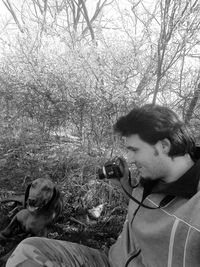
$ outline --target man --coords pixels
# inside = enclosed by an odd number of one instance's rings
[[[12,256],[8,261],[6,267],[21,266],[59,266],[116,267],[181,267],[200,267],[200,195],[199,191],[200,161],[198,161],[193,138],[186,127],[172,110],[159,106],[146,105],[140,108],[135,108],[128,114],[120,118],[114,126],[114,130],[125,138],[125,145],[128,151],[128,160],[136,164],[141,178],[137,186],[133,189],[129,182],[129,172],[125,162],[121,161],[123,168],[123,176],[119,181],[126,194],[130,197],[127,218],[124,224],[122,232],[115,244],[110,248],[108,256],[97,250],[69,242],[39,238],[27,238],[19,244]]]

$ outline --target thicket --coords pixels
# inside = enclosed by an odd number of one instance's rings
[[[2,34],[1,41],[0,76],[0,185],[2,194],[17,190],[23,190],[30,181],[39,177],[50,177],[59,185],[64,194],[66,207],[73,207],[75,211],[82,206],[87,209],[106,202],[112,208],[125,202],[121,193],[106,182],[97,180],[96,170],[102,166],[107,159],[124,153],[120,141],[113,134],[112,128],[118,117],[126,113],[134,106],[152,102],[170,106],[188,123],[198,138],[200,117],[199,108],[199,31],[200,26],[198,1],[159,1],[152,9],[146,7],[142,0],[137,2],[129,0],[125,9],[121,8],[119,1],[98,1],[94,13],[90,12],[88,1],[34,1],[27,0],[18,10],[7,1],[5,2],[15,24],[15,32],[12,28],[13,24],[8,22],[1,25]],[[105,16],[105,8],[115,8],[115,19],[111,20]]]

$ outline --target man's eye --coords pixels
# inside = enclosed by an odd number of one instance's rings
[[[135,148],[131,148],[133,149],[130,149],[130,151],[134,152],[134,153],[138,151],[139,150]]]

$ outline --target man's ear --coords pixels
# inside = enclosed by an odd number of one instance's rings
[[[169,139],[165,138],[165,139],[160,140],[160,145],[163,152],[163,153],[168,155],[171,148],[171,141],[170,143]]]

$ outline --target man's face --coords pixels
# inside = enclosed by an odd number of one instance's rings
[[[144,141],[136,134],[126,137],[125,142],[126,147],[128,150],[128,162],[131,163],[135,163],[141,177],[144,178],[153,180],[161,178],[161,179],[166,177],[169,171],[168,167],[167,162],[169,158],[164,151],[161,140],[160,142],[159,140],[155,145],[151,145],[148,143]]]

